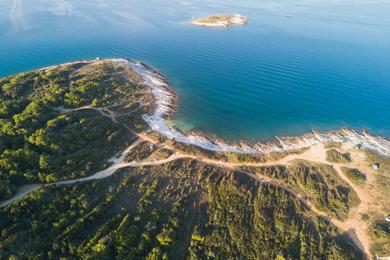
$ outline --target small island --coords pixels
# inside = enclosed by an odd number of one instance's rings
[[[249,20],[248,17],[238,14],[218,14],[206,17],[197,19],[192,21],[192,24],[201,26],[214,27],[229,27],[235,25],[242,25],[247,24]]]

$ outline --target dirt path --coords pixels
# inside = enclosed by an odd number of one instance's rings
[[[24,185],[19,188],[14,196],[9,199],[4,201],[0,203],[0,207],[4,207],[17,201],[21,199],[27,195],[39,189],[42,186],[39,184],[27,184],[29,185]]]
[[[332,223],[345,232],[347,232],[359,248],[366,254],[367,258],[372,259],[369,252],[370,244],[370,239],[368,233],[368,224],[362,220],[361,215],[367,212],[372,202],[371,197],[367,192],[356,185],[347,178],[342,172],[341,167],[344,166],[361,169],[364,172],[373,174],[372,169],[367,164],[365,160],[365,155],[361,152],[356,151],[351,147],[346,147],[353,157],[353,162],[346,164],[331,163],[326,160],[326,150],[323,144],[319,143],[312,146],[307,150],[300,154],[295,154],[289,155],[279,160],[259,163],[242,163],[226,162],[205,157],[190,155],[177,150],[175,147],[171,146],[163,142],[160,146],[175,152],[177,158],[188,158],[200,161],[210,165],[225,168],[236,169],[243,166],[256,167],[279,165],[287,165],[296,160],[304,160],[317,163],[332,165],[339,175],[357,194],[361,202],[357,207],[351,209],[347,220],[342,222],[334,218],[328,218]],[[318,210],[299,194],[285,185],[262,175],[243,172],[252,178],[263,183],[265,182],[283,189],[293,195],[298,199],[309,209],[318,216],[322,216],[329,217],[326,213]],[[102,115],[110,118],[114,123],[118,124],[118,113],[112,111],[108,108],[99,108],[83,107],[82,109],[86,109],[90,108],[101,113]],[[144,133],[138,133],[126,125],[122,124],[121,125],[142,140],[154,144],[160,142]],[[122,168],[127,166],[121,164]]]
[[[137,167],[159,165],[183,158],[193,159],[216,167],[227,168],[243,173],[261,183],[266,183],[280,188],[291,194],[301,201],[306,208],[312,211],[315,215],[326,217],[336,226],[345,232],[347,232],[359,248],[366,254],[367,258],[372,259],[369,252],[370,244],[370,239],[368,233],[368,224],[362,220],[362,214],[367,213],[374,202],[374,198],[366,187],[370,186],[374,181],[376,172],[368,166],[363,152],[354,150],[352,147],[345,147],[342,151],[347,151],[351,153],[353,161],[347,164],[331,163],[326,160],[326,150],[323,144],[315,144],[301,154],[295,154],[289,155],[279,160],[259,163],[244,163],[226,162],[212,159],[205,157],[186,154],[172,146],[166,143],[162,143],[142,132],[138,133],[128,126],[119,122],[117,117],[129,114],[130,113],[122,114],[112,111],[109,107],[99,108],[89,106],[86,106],[74,109],[66,109],[62,107],[57,109],[62,113],[71,113],[69,112],[85,109],[90,109],[98,112],[102,115],[111,119],[113,123],[120,124],[130,132],[138,137],[138,140],[128,147],[118,158],[114,158],[110,160],[113,164],[107,168],[90,176],[72,180],[61,181],[48,184],[34,184],[20,189],[14,197],[0,204],[1,207],[8,205],[18,200],[42,186],[61,185],[67,185],[75,183],[106,178],[114,174],[117,170],[128,167]],[[342,179],[355,191],[361,202],[357,207],[351,209],[347,221],[340,221],[334,218],[329,218],[327,214],[317,209],[307,200],[303,196],[287,186],[269,177],[263,175],[246,172],[237,168],[245,166],[250,167],[257,167],[279,165],[288,165],[297,160],[304,160],[312,162],[331,165]],[[174,151],[172,155],[166,159],[151,161],[139,161],[125,162],[125,155],[144,140],[152,144],[158,144],[160,148],[165,148]],[[367,174],[367,180],[368,184],[363,187],[358,186],[345,176],[341,168],[345,166],[358,169]]]
[[[31,193],[38,190],[41,187],[47,187],[55,185],[70,185],[75,183],[79,183],[93,180],[97,180],[106,178],[114,174],[117,170],[128,167],[135,167],[152,166],[164,164],[181,158],[185,158],[185,156],[178,154],[173,154],[169,157],[165,159],[150,161],[139,161],[125,162],[125,156],[135,147],[143,140],[138,140],[127,148],[125,151],[123,151],[119,158],[115,158],[115,160],[110,161],[114,163],[107,168],[92,175],[85,177],[74,179],[54,182],[52,183],[33,184],[21,186],[15,195],[11,198],[1,203],[0,207],[4,207],[17,201],[21,199]]]

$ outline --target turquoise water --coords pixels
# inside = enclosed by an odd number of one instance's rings
[[[124,57],[145,61],[159,70],[168,77],[169,83],[181,97],[175,120],[178,126],[186,130],[196,129],[229,139],[267,140],[277,135],[299,135],[312,129],[327,130],[346,126],[358,129],[366,129],[390,138],[390,15],[390,1],[347,1],[314,1],[310,0],[294,1],[221,1],[140,1],[128,0],[98,1],[4,0],[0,2],[0,75],[6,75],[41,67],[81,59],[89,59],[97,57]],[[225,29],[211,29],[191,26],[189,22],[192,18],[222,12],[240,13],[250,17],[249,25]]]

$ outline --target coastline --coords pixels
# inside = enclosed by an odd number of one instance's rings
[[[245,140],[229,141],[222,138],[212,138],[207,133],[199,131],[192,131],[184,132],[169,123],[169,119],[176,111],[179,98],[177,94],[169,85],[165,76],[156,69],[141,61],[136,61],[125,58],[108,58],[97,60],[106,61],[117,62],[125,65],[136,73],[141,79],[143,84],[149,87],[154,98],[154,113],[143,115],[143,118],[153,131],[169,139],[186,144],[194,145],[202,149],[217,152],[226,152],[246,154],[258,154],[277,153],[307,148],[319,143],[334,142],[346,143],[368,149],[382,156],[390,157],[390,141],[382,136],[373,134],[366,131],[358,132],[354,129],[344,128],[322,132],[313,130],[298,136],[276,136],[269,141],[252,143]],[[79,63],[94,61],[92,60],[80,60],[57,65],[52,65],[37,69],[37,71],[47,69]]]
[[[182,143],[194,145],[206,150],[221,152],[227,152],[249,154],[261,153],[282,152],[306,148],[319,143],[332,142],[339,142],[357,145],[375,152],[383,156],[390,157],[390,141],[381,136],[372,134],[366,131],[358,132],[352,129],[345,128],[324,132],[312,131],[299,136],[292,136],[276,137],[272,140],[265,142],[250,143],[244,140],[239,140],[234,142],[224,140],[220,138],[210,138],[207,133],[190,131],[185,133],[169,124],[168,120],[171,115],[175,113],[178,102],[178,96],[168,84],[166,78],[155,69],[142,62],[138,62],[125,59],[111,59],[126,65],[141,77],[143,83],[151,89],[152,94],[155,98],[155,111],[151,114],[146,114],[143,117],[152,130],[168,138]]]

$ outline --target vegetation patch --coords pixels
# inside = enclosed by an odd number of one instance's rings
[[[145,98],[136,94],[142,91],[142,87],[136,84],[136,78],[123,66],[116,63],[106,62],[81,62],[68,65],[55,67],[47,69],[23,73],[0,80],[0,200],[10,197],[15,191],[18,186],[29,183],[42,183],[75,178],[91,174],[105,166],[108,159],[117,153],[134,140],[133,136],[129,131],[119,124],[113,124],[110,118],[104,116],[96,111],[86,110],[79,110],[62,114],[60,107],[77,108],[88,105],[93,106],[105,106],[123,103],[129,104],[140,102]],[[130,81],[127,77],[134,78],[134,82]]]
[[[370,150],[366,149],[364,151],[366,155],[367,162],[372,166],[374,164],[379,164],[379,169],[378,167],[377,172],[382,174],[389,175],[390,177],[390,158],[382,156]]]
[[[382,197],[387,199],[386,200],[386,204],[389,205],[388,203],[388,199],[390,196],[390,158],[378,155],[378,154],[369,150],[365,150],[366,157],[367,161],[371,166],[371,168],[374,163],[379,163],[379,169],[378,169],[374,171],[378,174],[375,175],[376,187],[378,191],[382,193]],[[387,206],[387,208],[390,213],[390,206]]]
[[[342,143],[340,142],[329,141],[329,142],[324,143],[324,144],[325,149],[330,149],[334,148],[339,149],[342,147]]]
[[[165,159],[170,157],[173,153],[172,151],[164,148],[159,149],[157,148],[155,152],[149,157],[152,160],[160,160]]]
[[[347,163],[351,162],[351,155],[348,153],[341,153],[335,149],[333,148],[326,151],[326,160],[330,162],[339,163]]]
[[[137,161],[141,161],[147,158],[153,154],[156,148],[156,147],[148,142],[144,141],[143,141],[135,147],[128,153],[126,154],[125,159],[126,162]]]
[[[357,195],[349,185],[345,181],[340,178],[335,170],[332,166],[323,164],[315,163],[299,160],[290,165],[289,167],[280,165],[259,167],[247,167],[241,168],[247,171],[271,177],[274,179],[279,180],[303,196],[312,201],[319,210],[327,212],[331,215],[343,220],[347,218],[349,210],[360,203]]]
[[[214,23],[219,22],[228,21],[235,16],[231,14],[218,14],[216,15],[210,16],[198,19],[197,21],[204,23]]]
[[[345,175],[355,183],[359,185],[365,184],[366,180],[366,174],[363,173],[358,170],[359,169],[345,167],[341,167],[341,169]]]
[[[382,219],[374,222],[370,225],[369,230],[370,235],[373,241],[373,243],[371,247],[371,251],[374,255],[381,256],[388,256],[390,253],[390,223],[385,221],[386,220]]]

